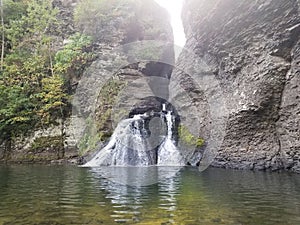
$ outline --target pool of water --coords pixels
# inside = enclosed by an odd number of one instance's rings
[[[224,170],[220,169],[209,169],[201,173],[195,168],[172,168],[154,173],[139,173],[120,168],[116,171],[111,173],[103,170],[70,166],[12,165],[8,166],[0,166],[0,224],[109,224],[165,224],[184,224],[199,225],[221,224],[244,225],[300,225],[300,175],[295,174]],[[142,180],[141,184],[137,180]]]

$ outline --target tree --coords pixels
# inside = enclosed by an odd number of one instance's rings
[[[94,59],[94,55],[89,52],[92,44],[92,38],[86,35],[78,33],[76,33],[69,38],[69,43],[64,46],[61,50],[57,51],[55,55],[55,59],[54,72],[69,79],[72,76],[78,77],[82,72],[83,68],[91,61]]]
[[[55,74],[54,76],[52,59],[55,52],[51,49],[52,41],[50,34],[51,29],[56,29],[58,22],[56,17],[57,13],[57,9],[52,8],[52,1],[30,0],[26,2],[26,10],[23,10],[21,15],[15,20],[7,18],[5,30],[6,38],[10,46],[8,54],[5,57],[3,52],[3,70],[0,76],[0,95],[1,99],[0,120],[0,138],[5,141],[7,150],[10,151],[11,142],[18,136],[26,134],[31,131],[36,127],[46,125],[53,121],[57,118],[57,112],[64,105],[65,97],[63,88],[63,79]],[[7,1],[9,7],[19,2],[13,2]],[[25,4],[25,1],[19,1],[20,4]],[[16,16],[11,15],[11,18],[16,18]],[[4,34],[4,28],[1,33]]]
[[[3,69],[0,74],[0,143],[4,141],[8,154],[15,137],[26,136],[36,129],[43,127],[47,127],[53,124],[57,125],[61,124],[61,143],[63,143],[63,121],[69,110],[68,80],[77,73],[82,71],[84,67],[94,57],[88,51],[92,42],[91,38],[85,35],[79,34],[75,34],[70,37],[70,43],[66,45],[60,50],[52,48],[55,46],[55,38],[54,33],[58,34],[60,22],[57,17],[59,9],[53,8],[52,0],[2,0],[4,4],[3,10],[5,17],[3,21],[2,31],[5,41],[3,59]]]
[[[2,32],[1,39],[1,43],[2,41],[1,46],[1,72],[3,69],[3,64],[4,56],[5,40],[4,25],[4,16],[3,11],[4,13],[3,8],[3,0],[0,0],[0,4],[1,10],[0,8],[1,20],[1,34]]]
[[[1,81],[0,86],[0,103],[1,107],[0,112],[0,136],[1,140],[4,140],[6,152],[5,156],[8,157],[12,144],[13,138],[24,133],[28,131],[28,128],[33,126],[36,121],[33,119],[34,113],[34,106],[31,101],[28,97],[25,88],[17,85],[8,86]]]

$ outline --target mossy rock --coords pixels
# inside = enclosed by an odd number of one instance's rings
[[[29,150],[29,152],[36,153],[44,152],[45,151],[58,152],[62,151],[64,147],[63,144],[63,140],[62,136],[54,136],[50,137],[44,136],[46,137],[40,137],[35,139],[31,146]]]
[[[42,163],[46,163],[50,162],[54,160],[57,160],[57,156],[52,154],[46,155],[40,156],[42,155],[37,154],[29,153],[31,154],[27,154],[20,157],[18,157],[12,160],[15,162],[29,163],[33,162]]]
[[[195,147],[198,148],[202,147],[204,145],[205,141],[203,138],[194,136],[189,130],[188,128],[183,125],[179,125],[178,128],[178,135],[180,140],[185,144],[189,146]]]

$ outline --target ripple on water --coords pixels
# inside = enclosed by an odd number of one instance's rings
[[[128,186],[116,183],[96,171],[85,168],[58,166],[0,166],[0,224],[120,224],[199,224],[208,225],[212,224],[275,225],[291,225],[300,224],[300,175],[282,173],[278,174],[272,173],[221,170],[217,169],[210,169],[200,174],[197,169],[189,168],[182,169],[168,176],[168,172],[155,184],[148,186]]]

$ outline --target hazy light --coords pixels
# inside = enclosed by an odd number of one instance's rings
[[[181,17],[181,13],[183,2],[185,0],[155,0],[155,1],[169,12],[171,19],[171,24],[173,29],[174,37],[174,44],[179,46],[180,47],[184,47],[186,40],[185,36],[182,22]]]

